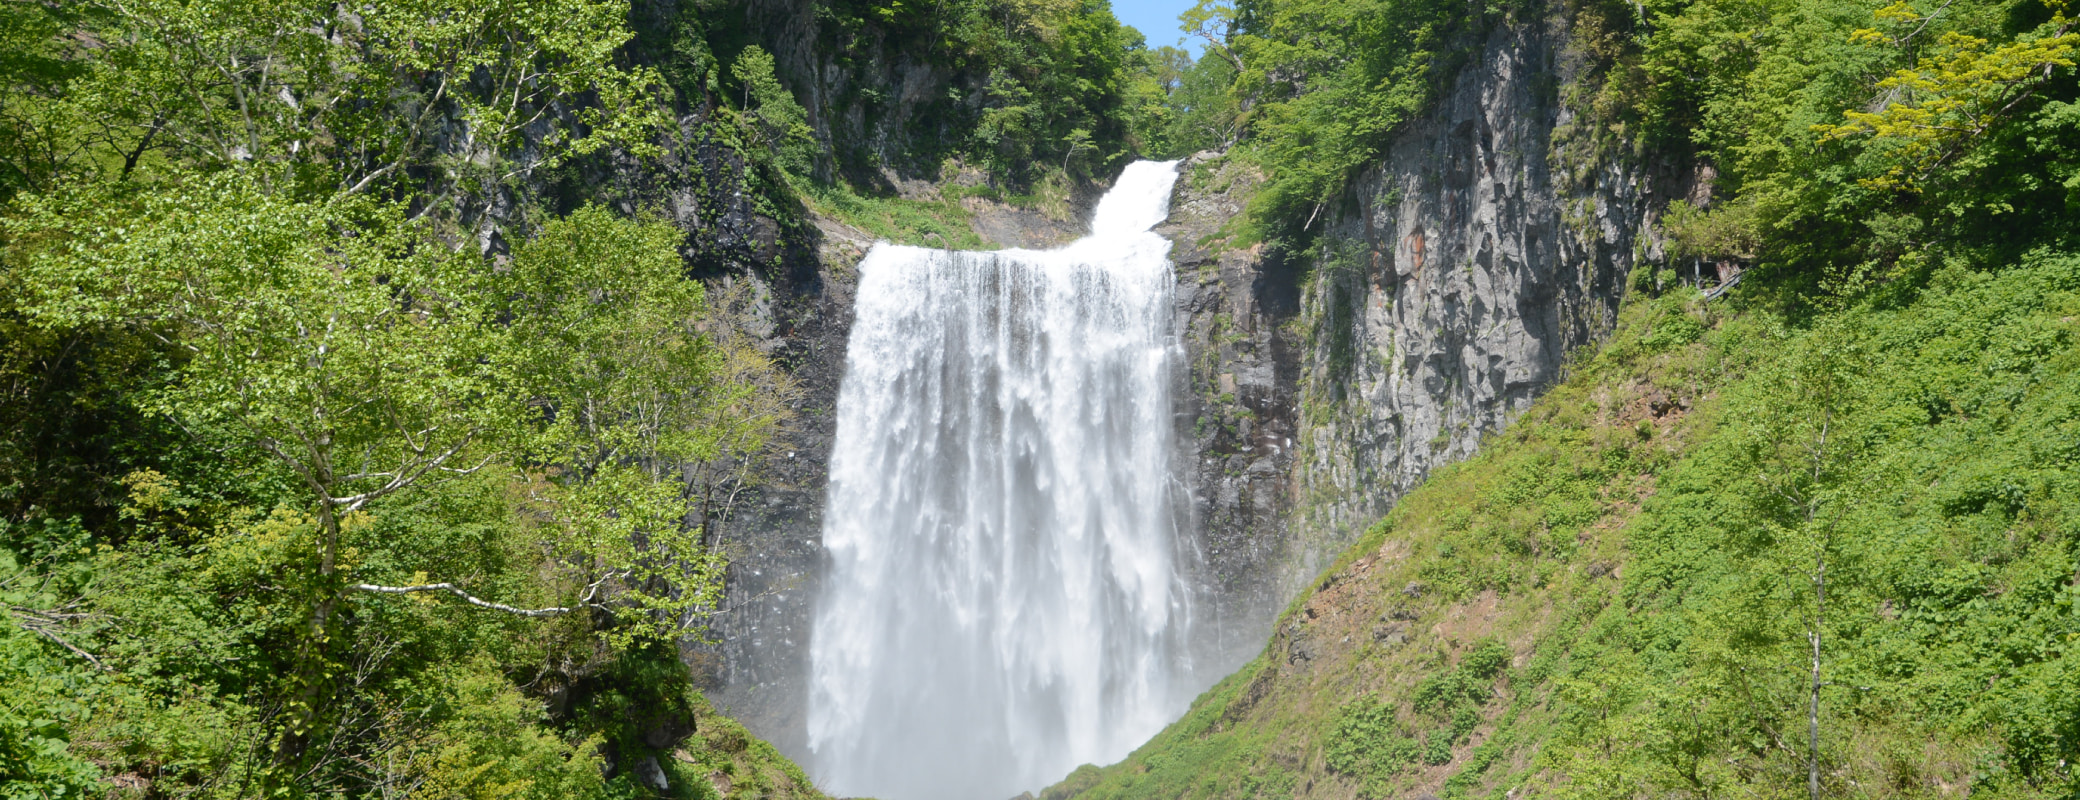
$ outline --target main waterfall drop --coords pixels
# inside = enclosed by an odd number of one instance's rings
[[[847,366],[840,390],[823,540],[831,559],[813,630],[808,728],[813,770],[828,793],[898,800],[1000,800],[1047,785],[1080,764],[1115,762],[1178,716],[1196,689],[1189,658],[1192,618],[1186,497],[1178,474],[1172,388],[1182,364],[1173,325],[1170,243],[1149,230],[1167,216],[1176,164],[1137,161],[1098,204],[1089,237],[1052,251],[959,252],[880,244],[863,259]]]

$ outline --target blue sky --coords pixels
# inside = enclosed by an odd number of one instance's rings
[[[1178,15],[1195,5],[1195,0],[1112,0],[1112,8],[1115,15],[1122,23],[1142,31],[1150,48],[1166,45],[1177,45],[1177,40],[1183,36],[1177,21]],[[1184,47],[1196,55],[1201,49],[1197,41],[1186,41]]]

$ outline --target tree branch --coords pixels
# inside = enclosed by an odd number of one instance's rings
[[[623,571],[610,570],[589,584],[577,604],[571,607],[550,607],[538,609],[524,609],[475,597],[449,582],[400,586],[387,586],[363,583],[350,584],[347,588],[381,594],[405,594],[438,591],[448,592],[475,606],[530,617],[545,617],[558,616],[576,610],[580,607],[593,606],[600,589],[608,580],[625,575]]]
[[[88,616],[83,614],[66,614],[19,607],[9,607],[17,617],[17,623],[23,629],[41,636],[90,662],[96,668],[105,672],[114,671],[91,653],[73,644],[51,629],[52,626],[67,619],[82,618]]]
[[[387,594],[404,594],[434,591],[446,591],[475,606],[530,617],[549,617],[570,613],[575,607],[552,607],[537,609],[524,609],[478,598],[447,582],[404,586],[385,586],[363,583],[351,584],[349,588],[362,591]]]

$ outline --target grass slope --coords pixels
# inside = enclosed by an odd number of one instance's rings
[[[673,796],[719,800],[821,800],[825,797],[798,766],[765,741],[757,738],[735,720],[718,713],[702,697],[696,707],[696,732],[673,751],[671,762],[664,770],[676,786],[686,786]]]
[[[1826,797],[2080,797],[2080,572],[2075,563],[2080,536],[2080,258],[2039,253],[2003,271],[1950,266],[1901,280],[1847,308],[1794,320],[1767,308],[1699,304],[1688,289],[1628,300],[1615,336],[1472,460],[1440,471],[1378,524],[1282,616],[1263,655],[1201,697],[1186,716],[1119,765],[1081,768],[1042,798],[1763,797],[1806,797],[1816,636],[1819,642],[1818,769]]]

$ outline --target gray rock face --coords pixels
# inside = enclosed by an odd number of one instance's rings
[[[1303,296],[1303,323],[1310,335],[1301,380],[1303,445],[1295,480],[1305,498],[1297,550],[1286,563],[1285,586],[1305,581],[1435,467],[1473,455],[1483,435],[1501,429],[1560,377],[1570,352],[1596,341],[1613,326],[1626,275],[1638,260],[1658,256],[1659,247],[1640,232],[1652,230],[1654,176],[1640,158],[1612,157],[1593,131],[1574,131],[1574,112],[1558,100],[1558,89],[1580,77],[1563,53],[1564,29],[1548,25],[1497,29],[1439,104],[1396,139],[1386,160],[1356,183],[1354,212],[1337,217],[1320,244],[1316,273]],[[1676,170],[1663,168],[1661,184],[1671,183]]]
[[[1238,216],[1260,177],[1253,169],[1205,152],[1184,161],[1169,219],[1155,230],[1173,242],[1172,258],[1178,280],[1175,298],[1178,330],[1188,354],[1188,391],[1180,392],[1180,441],[1189,442],[1194,524],[1206,591],[1216,617],[1219,640],[1208,645],[1209,655],[1223,661],[1240,661],[1260,648],[1271,616],[1286,599],[1273,580],[1288,538],[1287,519],[1293,506],[1292,475],[1298,435],[1294,422],[1302,343],[1288,324],[1300,311],[1294,276],[1265,258],[1261,248],[1227,249],[1223,227]]]
[[[794,760],[806,756],[807,654],[817,587],[824,563],[821,535],[829,450],[835,434],[835,405],[852,318],[852,299],[857,277],[853,268],[873,242],[857,230],[826,220],[816,220],[817,291],[768,308],[766,346],[801,389],[794,417],[766,451],[757,482],[745,490],[717,532],[730,558],[724,609],[711,623],[712,644],[684,648],[686,656],[708,684],[709,700]],[[756,273],[745,273],[722,279],[749,282],[753,290],[772,291]]]
[[[854,166],[845,176],[856,183],[884,181],[898,188],[905,179],[936,177],[943,159],[953,153],[947,145],[967,135],[958,118],[979,112],[985,104],[989,73],[950,68],[933,61],[934,40],[891,39],[884,29],[871,22],[857,31],[829,24],[829,10],[810,0],[753,0],[741,4],[746,23],[775,58],[778,73],[792,88],[808,113],[808,123],[828,154],[845,157],[826,159],[817,167],[826,180],[842,161],[880,165],[880,174]],[[724,6],[719,13],[733,13],[735,9]]]
[[[1501,429],[1561,376],[1570,352],[1597,341],[1613,325],[1627,272],[1638,262],[1658,260],[1661,247],[1647,235],[1666,199],[1682,195],[1688,173],[1631,153],[1606,132],[1581,129],[1558,91],[1579,79],[1560,23],[1500,27],[1489,36],[1436,105],[1404,128],[1384,159],[1355,181],[1340,211],[1330,210],[1302,273],[1257,250],[1224,252],[1179,241],[1180,300],[1188,316],[1197,412],[1223,429],[1199,438],[1201,520],[1214,571],[1232,605],[1272,612],[1435,467],[1473,455],[1483,435]],[[1234,203],[1198,195],[1210,182],[1187,180],[1180,187],[1181,234],[1218,228]],[[1235,590],[1272,602],[1239,603]]]

